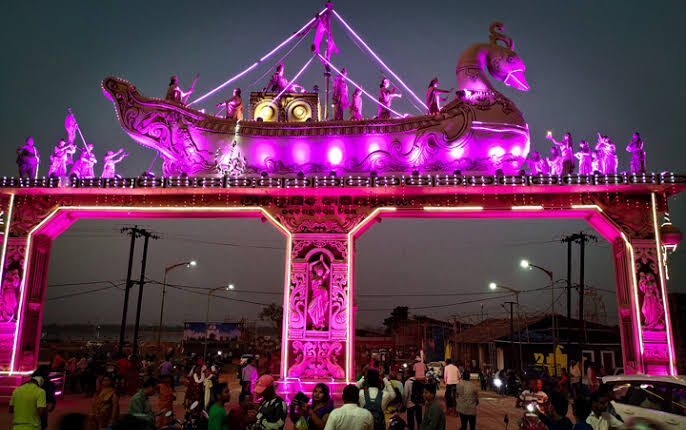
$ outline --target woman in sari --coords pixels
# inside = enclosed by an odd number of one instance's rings
[[[96,392],[90,405],[91,429],[98,430],[109,428],[117,420],[119,413],[119,396],[114,388],[113,378],[107,374],[102,377],[100,385],[100,389]]]

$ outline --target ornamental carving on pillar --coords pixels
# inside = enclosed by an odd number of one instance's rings
[[[0,292],[0,322],[16,322],[17,318],[21,280],[23,272],[26,245],[16,245],[11,243],[8,244],[6,258],[4,264],[3,277]]]
[[[345,233],[349,231],[362,221],[365,216],[364,214],[348,216],[344,215],[337,215],[329,218],[324,215],[316,215],[313,217],[300,214],[279,214],[275,216],[279,222],[286,226],[291,231],[297,233]]]
[[[53,211],[56,207],[64,205],[71,205],[72,197],[60,197],[37,195],[32,196],[21,196],[16,199],[10,227],[12,236],[26,236],[32,228],[38,224]]]

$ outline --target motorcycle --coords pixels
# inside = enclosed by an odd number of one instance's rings
[[[206,411],[198,413],[197,409],[199,405],[199,401],[194,401],[186,412],[183,421],[177,419],[172,411],[167,411],[164,415],[170,420],[167,424],[160,428],[160,430],[202,430],[206,429],[209,418]]]
[[[546,430],[547,428],[537,415],[537,412],[542,412],[537,402],[534,399],[533,401],[529,401],[524,404],[524,412],[522,416],[519,421],[519,430]]]

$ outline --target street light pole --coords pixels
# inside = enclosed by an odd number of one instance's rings
[[[209,320],[210,302],[212,294],[217,291],[224,289],[224,290],[229,291],[234,289],[234,284],[229,284],[225,287],[219,287],[208,290],[208,296],[206,313],[205,326],[205,335],[203,355],[203,363],[206,363],[207,357],[207,352],[209,325]]]
[[[527,260],[522,260],[520,264],[522,268],[535,268],[543,272],[548,276],[550,281],[551,295],[551,310],[552,308],[551,321],[552,326],[551,330],[552,334],[553,352],[554,375],[557,376],[557,347],[556,324],[555,306],[554,295],[554,279],[553,272],[540,266],[531,263]]]
[[[520,290],[515,289],[510,287],[491,282],[488,287],[492,290],[496,290],[497,288],[501,288],[512,292],[515,298],[515,304],[517,305],[518,323],[518,333],[519,353],[518,366],[519,370],[523,373],[523,355],[522,351],[521,328],[521,322],[519,300],[519,296]],[[510,305],[511,319],[511,335],[512,337],[514,332],[513,327],[512,317],[513,319],[512,310],[512,305]],[[505,302],[508,303],[513,303],[511,302]]]
[[[164,305],[165,301],[166,291],[167,281],[166,283],[168,273],[174,269],[183,266],[190,267],[194,267],[198,263],[194,260],[192,260],[187,262],[183,262],[168,266],[165,269],[163,280],[163,286],[161,304],[159,323],[158,326],[157,341],[158,349],[161,344],[161,334],[163,319]]]

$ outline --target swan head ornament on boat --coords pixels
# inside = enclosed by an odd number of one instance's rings
[[[458,59],[457,73],[458,89],[456,97],[435,114],[388,119],[369,119],[342,121],[281,121],[233,120],[206,113],[176,101],[142,96],[133,85],[123,79],[108,77],[102,82],[104,93],[113,102],[121,126],[135,141],[158,152],[163,160],[163,175],[220,176],[292,175],[300,172],[315,175],[327,175],[333,171],[340,175],[367,174],[374,171],[380,174],[447,174],[459,170],[465,174],[518,174],[529,153],[530,145],[528,126],[522,114],[513,103],[493,87],[486,74],[524,92],[529,86],[524,76],[525,65],[515,52],[513,41],[502,33],[503,25],[495,22],[490,28],[490,42],[471,45]],[[304,98],[302,94],[285,92],[280,100],[286,113]]]
[[[523,61],[514,51],[514,41],[509,37],[501,33],[504,29],[504,24],[495,22],[490,25],[489,43],[482,43],[476,44],[465,50],[458,62],[457,72],[458,78],[458,86],[461,90],[476,91],[496,91],[483,72],[486,68],[491,76],[507,85],[522,91],[528,91],[529,87],[524,74],[526,67]]]

